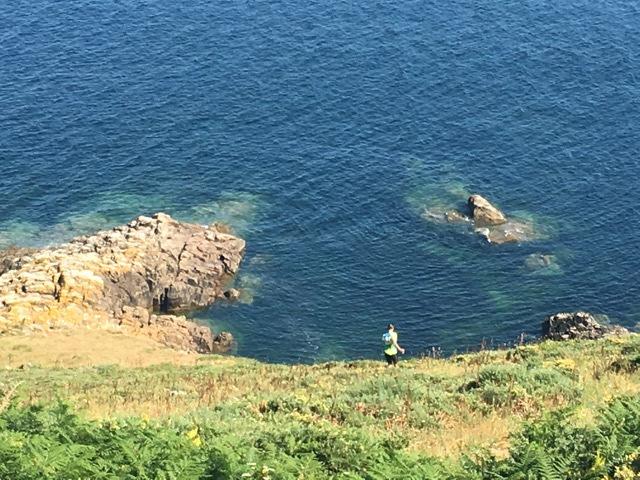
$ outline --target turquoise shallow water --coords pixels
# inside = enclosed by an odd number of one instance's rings
[[[0,12],[0,244],[47,245],[160,210],[189,221],[227,220],[249,243],[238,285],[244,289],[243,303],[217,306],[197,317],[230,330],[239,338],[238,354],[285,362],[380,356],[383,326],[391,320],[399,326],[401,342],[416,356],[436,347],[449,351],[476,346],[484,339],[498,343],[514,340],[520,333],[537,334],[543,316],[561,310],[582,308],[605,314],[628,327],[640,322],[638,232],[640,133],[640,9],[631,2],[511,2],[389,2],[208,2],[18,1]],[[497,247],[487,245],[463,229],[432,223],[421,217],[424,209],[459,204],[470,191],[485,194],[509,213],[532,219],[545,236],[532,243]],[[533,270],[527,256],[540,253],[556,256],[553,269]]]

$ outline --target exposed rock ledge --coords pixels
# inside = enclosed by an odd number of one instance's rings
[[[549,316],[545,320],[543,324],[543,338],[555,340],[584,339],[597,339],[612,335],[622,335],[630,333],[627,329],[618,325],[604,325],[597,321],[596,317],[592,313],[578,311],[580,312],[569,313],[565,312]]]
[[[222,225],[203,226],[178,222],[167,215],[159,213],[151,217],[140,217],[128,224],[90,236],[80,237],[58,247],[36,251],[15,249],[0,253],[0,333],[27,328],[51,328],[78,325],[87,326],[117,324],[126,332],[147,335],[169,346],[206,353],[228,350],[232,340],[230,334],[213,335],[210,330],[183,317],[170,314],[206,306],[225,296],[225,286],[238,269],[244,253],[245,241],[230,234]]]

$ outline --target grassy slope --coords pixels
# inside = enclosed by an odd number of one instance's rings
[[[13,368],[30,365],[37,365],[47,367],[76,367],[100,365],[119,365],[125,367],[143,367],[160,363],[167,363],[179,365],[194,365],[206,357],[196,354],[183,352],[165,347],[147,337],[124,335],[118,332],[105,329],[84,329],[76,328],[67,330],[50,330],[46,334],[40,333],[29,335],[0,336],[0,368]]]
[[[5,392],[16,386],[13,401],[20,404],[65,399],[87,417],[100,419],[129,416],[174,421],[215,423],[219,431],[233,431],[238,438],[253,438],[260,433],[310,426],[346,432],[361,431],[374,438],[398,435],[405,451],[452,459],[476,446],[485,447],[499,457],[508,454],[510,433],[516,432],[525,421],[538,418],[545,410],[574,406],[573,421],[578,425],[588,425],[594,422],[595,412],[614,396],[633,395],[640,391],[640,335],[605,340],[557,343],[549,342],[502,351],[486,351],[444,359],[414,359],[403,361],[398,369],[387,369],[381,362],[365,361],[286,366],[266,364],[240,358],[175,354],[136,339],[98,334],[94,337],[94,347],[70,356],[63,353],[71,346],[55,335],[50,340],[15,338],[0,339],[0,391],[0,405]],[[34,366],[22,369],[14,367],[29,358]],[[82,341],[69,333],[68,342]]]

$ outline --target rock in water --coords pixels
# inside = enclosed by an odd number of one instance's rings
[[[517,243],[528,241],[535,238],[535,233],[532,225],[530,224],[514,220],[509,220],[505,223],[488,227],[476,228],[475,232],[484,238],[490,243],[496,244]]]
[[[146,336],[165,345],[182,350],[204,353],[221,353],[230,349],[234,341],[233,336],[227,332],[221,332],[216,335],[206,326],[190,321],[183,316],[150,314],[148,310],[141,308],[124,307],[123,313],[118,319],[118,323],[128,332],[138,333]]]
[[[524,265],[527,269],[533,272],[553,274],[554,273],[562,273],[562,271],[556,256],[552,254],[532,253],[525,258]]]
[[[543,338],[555,340],[584,339],[598,339],[608,335],[617,335],[629,333],[627,329],[618,325],[612,326],[600,324],[592,314],[587,312],[575,312],[573,313],[559,313],[545,318],[543,325]]]
[[[482,196],[477,194],[469,197],[468,201],[468,205],[472,214],[476,227],[484,227],[503,224],[507,222],[505,215]]]
[[[422,217],[429,222],[441,224],[450,224],[469,225],[474,231],[488,242],[493,244],[520,243],[534,240],[539,237],[532,221],[523,219],[509,218],[481,195],[475,194],[468,197],[466,207],[461,206],[449,208],[441,205],[432,206],[423,210]]]
[[[237,300],[241,297],[241,293],[238,289],[232,288],[223,293],[224,297],[228,299],[233,301]]]
[[[465,223],[470,221],[470,220],[467,216],[460,212],[456,210],[449,210],[451,211],[447,211],[444,215],[445,218],[448,223]]]
[[[127,225],[93,235],[77,238],[65,245],[40,251],[5,262],[0,278],[0,332],[32,325],[53,327],[67,325],[88,325],[112,322],[129,327],[135,326],[140,332],[163,331],[154,336],[165,338],[164,343],[201,352],[214,351],[213,345],[215,338],[207,328],[198,326],[182,317],[159,314],[154,322],[150,312],[163,313],[178,312],[206,306],[224,296],[225,286],[237,271],[244,254],[245,242],[216,225],[204,226],[178,222],[167,215],[159,213],[151,217],[141,216]]]
[[[526,267],[530,270],[538,270],[547,268],[555,266],[557,262],[555,255],[538,253],[532,253],[526,257],[524,263]]]

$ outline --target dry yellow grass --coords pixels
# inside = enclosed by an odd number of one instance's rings
[[[107,330],[72,329],[74,330],[57,330],[29,335],[4,336],[0,337],[0,368],[14,368],[26,364],[48,367],[76,367],[112,364],[127,367],[144,367],[156,364],[165,363],[180,365],[194,365],[207,360],[207,356],[179,351],[165,347],[145,337],[129,336]]]
[[[521,423],[521,419],[508,412],[493,412],[488,415],[483,415],[477,412],[464,411],[460,410],[455,416],[449,415],[443,415],[440,420],[441,426],[438,430],[416,430],[412,432],[410,447],[413,451],[441,458],[456,458],[463,452],[468,451],[472,447],[480,447],[489,449],[496,457],[507,457],[509,452],[509,436],[517,427]]]
[[[584,387],[582,396],[583,400],[583,405],[578,408],[574,414],[575,424],[582,426],[591,425],[595,423],[597,416],[597,411],[602,408],[611,400],[615,397],[622,396],[635,396],[640,394],[640,379],[638,375],[631,375],[624,373],[608,372],[596,378],[591,374],[582,379]]]
[[[448,359],[438,359],[426,358],[410,365],[417,372],[421,372],[439,376],[455,377],[459,377],[468,373],[473,368],[464,363],[455,363]]]
[[[473,447],[482,447],[501,457],[508,454],[509,437],[527,421],[564,406],[575,406],[576,424],[593,423],[601,407],[614,396],[640,394],[640,370],[612,368],[612,362],[622,359],[633,361],[640,350],[640,337],[632,337],[624,342],[547,343],[503,351],[489,351],[443,359],[407,359],[396,369],[388,369],[382,361],[333,362],[311,365],[273,365],[242,358],[186,354],[163,347],[144,337],[133,337],[102,330],[69,330],[28,337],[0,337],[0,367],[15,367],[0,371],[0,395],[20,383],[15,391],[17,400],[26,403],[54,401],[62,397],[91,418],[137,415],[142,417],[161,418],[225,409],[240,417],[260,425],[268,423],[275,416],[290,416],[291,421],[329,421],[338,428],[359,426],[377,434],[388,432],[392,426],[407,434],[411,451],[453,460]],[[14,369],[25,362],[46,368]]]

